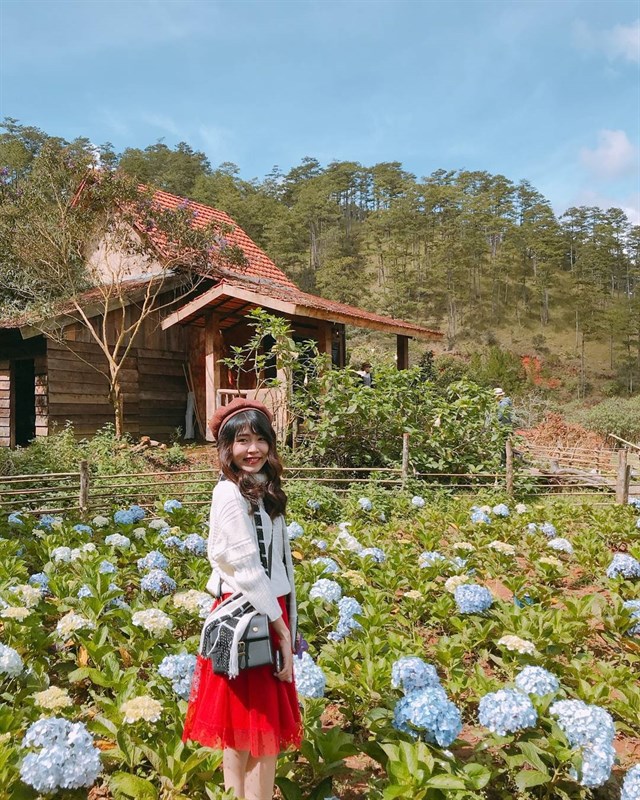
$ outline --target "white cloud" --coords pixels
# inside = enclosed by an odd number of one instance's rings
[[[590,53],[603,53],[611,61],[620,59],[640,64],[640,19],[627,25],[618,24],[611,28],[600,31],[594,31],[583,21],[576,23],[573,30],[574,41],[578,48]]]
[[[633,193],[621,198],[616,198],[604,195],[594,190],[585,188],[577,194],[569,205],[572,206],[581,206],[598,207],[604,210],[612,208],[621,208],[632,225],[640,225],[640,192]]]
[[[140,115],[140,119],[146,124],[153,128],[158,129],[178,139],[185,139],[185,133],[173,119],[167,115],[155,113],[144,112]]]
[[[621,177],[628,176],[630,172],[636,168],[638,161],[638,147],[631,142],[623,130],[609,130],[605,129],[598,132],[598,145],[594,149],[582,148],[580,152],[581,163],[596,177],[605,180],[611,180]]]

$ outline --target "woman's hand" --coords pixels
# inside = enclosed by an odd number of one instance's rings
[[[281,654],[281,669],[275,674],[278,679],[285,682],[291,682],[293,678],[293,658],[291,636],[289,630],[281,617],[272,624],[279,641],[278,647]]]

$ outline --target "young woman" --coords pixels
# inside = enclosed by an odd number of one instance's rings
[[[238,398],[216,412],[209,425],[217,442],[222,475],[213,492],[207,553],[213,569],[206,588],[215,596],[223,598],[240,590],[258,612],[269,615],[273,643],[282,653],[282,668],[277,674],[270,665],[243,670],[233,679],[213,673],[209,659],[198,657],[186,718],[183,737],[223,751],[224,786],[246,800],[272,800],[277,756],[285,749],[300,746],[302,726],[293,676],[293,642],[296,629],[296,607],[292,560],[284,520],[287,499],[281,487],[282,465],[277,454],[271,413],[259,402]],[[273,539],[271,577],[267,576],[261,561],[252,507],[257,505],[261,518],[266,550]]]

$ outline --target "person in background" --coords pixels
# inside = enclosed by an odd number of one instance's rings
[[[373,386],[373,381],[371,373],[371,364],[368,362],[363,362],[359,370],[356,370],[356,373],[360,378],[363,386],[370,388]]]
[[[497,402],[497,418],[500,424],[506,427],[510,427],[513,422],[513,404],[511,398],[509,398],[501,387],[496,387],[494,390],[494,395]]]

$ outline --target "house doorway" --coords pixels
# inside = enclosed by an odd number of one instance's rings
[[[35,438],[36,427],[35,386],[35,368],[33,359],[26,359],[13,361],[14,402],[15,420],[15,444],[19,446],[25,446]]]

